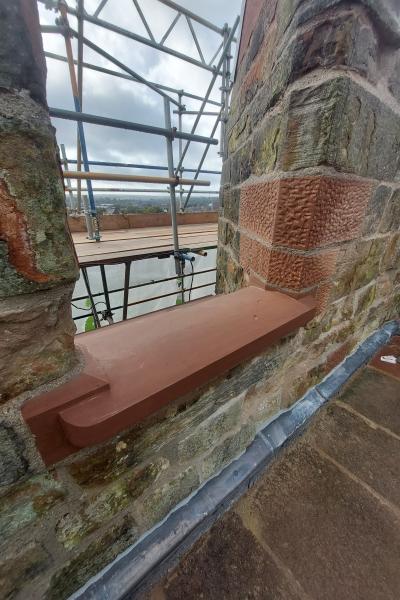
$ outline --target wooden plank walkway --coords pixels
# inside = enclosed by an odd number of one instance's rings
[[[86,232],[73,233],[72,235],[80,265],[88,265],[96,263],[111,263],[120,262],[122,258],[138,259],[170,252],[173,248],[172,228],[168,227],[156,227],[102,231],[101,234],[102,238],[100,242],[88,240]],[[217,223],[204,223],[206,224],[180,225],[178,229],[180,248],[185,249],[195,250],[211,248],[217,246]]]

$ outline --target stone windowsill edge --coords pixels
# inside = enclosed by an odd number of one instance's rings
[[[375,332],[359,345],[357,349],[327,375],[321,383],[311,389],[289,409],[281,413],[263,426],[245,452],[173,509],[162,522],[158,524],[70,597],[70,600],[120,600],[127,596],[143,590],[162,577],[195,542],[246,490],[252,486],[267,466],[285,445],[301,433],[315,413],[329,400],[336,396],[341,389],[360,368],[369,362],[375,353],[400,331],[400,321],[391,321]]]
[[[248,286],[230,294],[213,296],[179,307],[175,307],[145,315],[82,335],[77,343],[85,357],[85,367],[78,376],[52,391],[36,396],[22,407],[22,416],[36,439],[36,445],[46,465],[51,465],[84,448],[103,443],[189,394],[195,392],[230,370],[264,352],[272,345],[308,323],[315,314],[315,301],[311,296],[297,300],[280,292],[264,290],[254,286]]]

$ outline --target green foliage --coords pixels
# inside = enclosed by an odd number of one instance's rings
[[[85,321],[85,332],[91,331],[95,329],[95,324],[93,315],[90,315]],[[91,308],[90,300],[88,299],[86,299],[84,304],[86,308]]]
[[[93,316],[90,316],[86,319],[85,324],[85,332],[91,331],[95,329],[95,325],[94,318]]]

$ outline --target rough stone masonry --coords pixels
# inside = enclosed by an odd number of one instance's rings
[[[71,290],[78,271],[65,219],[62,186],[53,131],[46,111],[44,62],[35,0],[0,0],[0,380],[2,399],[0,410],[0,597],[63,600],[167,514],[179,502],[246,448],[266,420],[298,399],[373,330],[400,313],[400,171],[400,8],[395,0],[362,0],[347,3],[337,0],[247,0],[228,130],[229,155],[224,164],[218,259],[218,292],[227,292],[251,282],[295,295],[316,294],[321,312],[308,326],[216,381],[102,445],[81,451],[46,470],[21,418],[19,407],[40,385],[70,371],[75,361],[70,304]]]
[[[246,5],[230,115],[227,129],[228,157],[223,166],[219,236],[217,290],[227,293],[250,283],[285,292],[296,297],[312,294],[317,298],[320,314],[297,339],[301,347],[293,355],[286,377],[286,402],[290,402],[341,360],[369,329],[398,314],[399,302],[400,206],[400,4],[395,0],[362,0],[351,2],[328,0],[272,0],[268,2],[254,0]]]
[[[49,119],[46,102],[46,69],[40,33],[37,26],[37,8],[35,2],[1,0],[0,5],[0,300],[0,404],[26,390],[31,389],[68,371],[75,361],[73,341],[74,331],[70,313],[70,301],[73,284],[77,276],[77,266],[71,238],[66,226],[63,185],[60,174],[54,130]]]

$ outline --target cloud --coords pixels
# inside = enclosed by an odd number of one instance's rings
[[[213,73],[164,53],[94,25],[85,23],[85,36],[113,56],[147,79],[204,97]],[[145,85],[84,69],[83,110],[90,113],[159,126],[164,126],[163,98]],[[140,164],[166,164],[165,141],[162,137],[106,127],[85,124],[85,133],[89,158],[95,160],[133,162]],[[48,102],[50,106],[73,110],[73,101],[67,65],[61,62],[48,59],[48,78],[47,82]],[[240,10],[241,0],[202,0],[200,6],[197,0],[184,0],[181,5],[222,27],[226,21],[231,25]],[[147,38],[148,34],[131,0],[109,0],[99,17]],[[160,39],[172,21],[176,13],[156,0],[138,0],[156,41]],[[199,55],[185,19],[181,17],[166,42],[168,46],[199,60]],[[69,157],[76,157],[76,123],[54,118],[58,142],[65,144]],[[192,23],[206,60],[210,60],[221,41],[221,37],[197,23]],[[44,34],[44,45],[46,50],[65,56],[65,45],[62,36],[51,34]],[[204,144],[191,143],[184,166],[196,168],[204,149]],[[117,67],[90,49],[84,48],[84,61],[118,71]],[[221,160],[218,154],[219,147],[212,146],[203,167],[218,171],[221,167]],[[195,132],[209,137],[216,117],[202,117]],[[38,4],[42,23],[53,24],[56,15]],[[183,116],[183,130],[190,131],[195,117],[187,115]],[[201,102],[186,98],[184,102],[188,110],[198,110]],[[85,0],[85,9],[92,14],[100,0]],[[210,97],[220,101],[219,79]],[[212,188],[218,188],[219,177],[206,175],[212,182]],[[175,165],[178,159],[178,141],[174,142]],[[207,110],[217,111],[219,107],[208,105]],[[75,19],[71,16],[70,25],[76,29]],[[177,125],[177,115],[172,114],[173,125]],[[149,174],[148,170],[135,170],[135,173]],[[102,187],[116,185],[101,182]],[[74,39],[74,54],[76,58],[77,48]],[[160,175],[166,172],[152,172]]]

